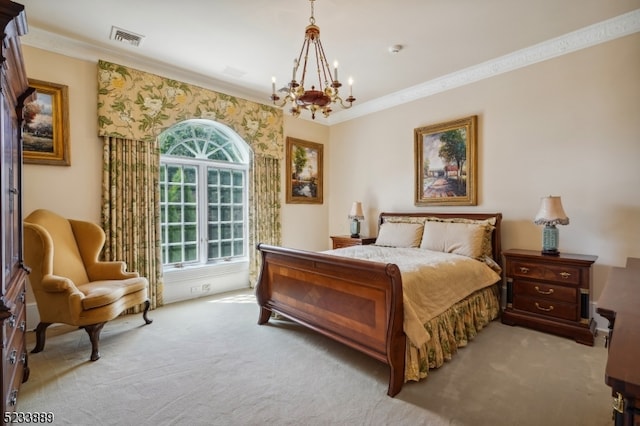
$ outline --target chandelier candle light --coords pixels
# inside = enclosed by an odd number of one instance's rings
[[[302,109],[310,110],[312,120],[319,109],[326,118],[332,111],[331,105],[339,103],[344,108],[350,108],[356,99],[352,96],[352,88],[353,80],[349,78],[349,96],[343,101],[339,94],[339,89],[342,85],[338,79],[338,62],[334,62],[334,69],[332,73],[320,40],[320,28],[315,24],[314,11],[314,0],[310,0],[311,8],[310,24],[305,28],[305,38],[298,58],[294,60],[292,79],[288,84],[286,95],[280,104],[276,103],[281,99],[276,92],[276,79],[272,76],[272,92],[271,99],[274,105],[283,106],[291,101],[291,112],[293,116],[298,117]],[[317,73],[317,85],[312,84],[310,90],[305,89],[305,79],[307,75],[307,64],[315,59],[315,69]],[[297,73],[302,63],[300,82],[297,81]],[[309,55],[311,47],[313,47],[311,61]],[[312,67],[309,74],[313,73]]]
[[[351,234],[351,238],[359,238],[360,228],[360,221],[363,221],[364,219],[363,211],[361,202],[353,202],[349,215],[349,219],[351,219],[350,230]]]
[[[558,250],[559,232],[555,225],[569,225],[569,219],[563,209],[560,196],[550,196],[541,198],[541,205],[533,223],[540,225],[545,225],[543,232],[543,240],[542,255],[552,255],[556,256],[560,254]]]

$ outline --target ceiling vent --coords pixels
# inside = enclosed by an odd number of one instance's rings
[[[137,47],[142,43],[144,36],[113,26],[112,27],[111,32],[110,39],[115,41],[131,45]]]

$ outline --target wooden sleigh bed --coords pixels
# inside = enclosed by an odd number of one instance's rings
[[[255,291],[260,310],[258,324],[266,324],[275,312],[389,365],[390,372],[387,395],[394,397],[400,391],[405,381],[424,378],[428,369],[437,367],[450,358],[450,353],[438,355],[431,343],[416,347],[405,333],[405,315],[402,271],[396,263],[386,263],[341,256],[336,251],[316,252],[259,244],[257,248],[261,253],[262,266]],[[447,309],[424,325],[433,340],[441,338],[444,347],[454,346],[450,352],[454,352],[490,321],[498,317],[500,279],[454,303]],[[486,248],[495,262],[494,269],[499,269],[501,262],[500,232],[501,214],[469,213],[452,214],[419,212],[415,213],[380,213],[379,230],[387,223],[422,223],[431,226],[431,222],[487,224]],[[471,304],[480,305],[475,311],[464,318],[460,314]]]

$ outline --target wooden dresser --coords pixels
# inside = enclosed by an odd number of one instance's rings
[[[366,245],[375,243],[376,239],[375,237],[363,237],[353,238],[348,235],[343,235],[339,236],[331,236],[333,247],[335,249],[343,247],[347,247],[357,245]]]
[[[2,360],[0,364],[2,380],[2,423],[4,424],[8,414],[15,411],[20,385],[29,375],[25,337],[26,321],[25,298],[27,270],[23,263],[22,215],[22,152],[21,133],[22,111],[24,103],[33,100],[24,65],[19,37],[26,33],[27,25],[23,6],[7,0],[0,0],[0,23],[4,37],[2,42],[0,60],[1,87],[0,96],[0,138],[2,146],[0,150],[1,169],[0,174],[0,229],[2,277],[0,300],[0,315],[2,346]]]
[[[612,268],[604,289],[598,301],[597,312],[609,320],[608,357],[605,369],[605,383],[611,387],[614,400],[614,417],[616,426],[640,426],[640,258],[628,258],[626,268]]]
[[[575,339],[577,342],[593,346],[596,325],[590,315],[591,267],[598,257],[589,255],[562,253],[558,256],[543,255],[538,251],[513,249],[503,252],[506,263],[505,269],[507,285],[507,297],[506,308],[502,315],[502,322],[511,325],[520,325]]]

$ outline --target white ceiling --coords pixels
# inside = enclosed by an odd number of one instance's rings
[[[451,86],[450,76],[465,80],[483,78],[517,67],[640,30],[640,0],[316,0],[315,17],[328,60],[340,62],[340,78],[345,86],[348,76],[354,79],[353,94],[358,100],[349,112],[353,116],[411,99]],[[24,44],[85,59],[104,59],[268,104],[273,75],[282,85],[290,79],[293,60],[299,54],[310,15],[310,3],[306,0],[129,0],[90,1],[83,0],[16,0],[25,5],[29,32],[23,39]],[[112,25],[144,36],[142,44],[136,47],[110,40]],[[388,47],[397,44],[404,46],[399,53],[391,54]]]

